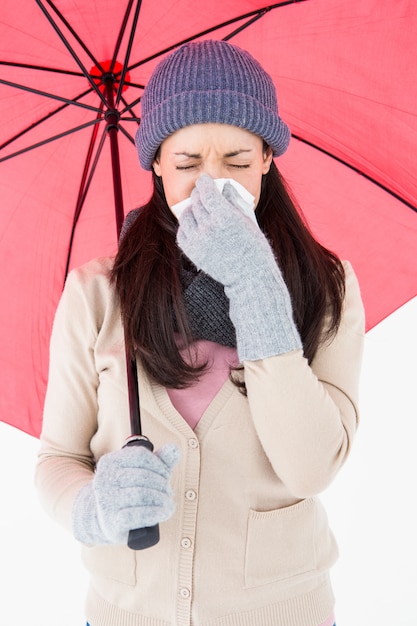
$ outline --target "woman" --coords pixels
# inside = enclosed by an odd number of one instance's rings
[[[334,621],[334,602],[328,573],[337,556],[336,545],[317,495],[328,486],[347,457],[357,425],[357,391],[363,339],[363,310],[354,271],[315,241],[301,219],[272,159],[286,151],[290,132],[279,116],[273,80],[249,54],[223,41],[206,41],[182,46],[157,66],[144,92],[137,146],[142,167],[153,171],[154,191],[149,203],[128,217],[116,259],[98,259],[70,273],[56,316],[51,345],[51,363],[36,483],[46,508],[82,542],[84,560],[92,575],[85,612],[90,626],[152,626],[209,624],[213,626],[332,626]],[[122,447],[130,433],[126,381],[123,318],[127,348],[137,359],[143,429],[158,449],[155,453],[143,447]],[[129,530],[160,524],[160,541],[150,549],[137,552],[126,546]],[[188,206],[177,220],[177,205],[189,197]],[[243,199],[241,184],[253,199],[253,206]]]

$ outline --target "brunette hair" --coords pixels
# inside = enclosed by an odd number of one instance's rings
[[[154,190],[149,202],[138,211],[138,215],[122,239],[112,272],[112,277],[120,303],[128,350],[131,355],[137,354],[147,374],[157,382],[167,387],[178,388],[186,387],[198,378],[204,366],[196,367],[184,361],[180,353],[176,339],[179,335],[182,345],[190,345],[192,338],[184,304],[180,273],[182,254],[176,243],[177,221],[167,205],[161,179],[154,174]],[[340,322],[344,293],[344,269],[339,259],[315,240],[274,162],[272,162],[270,170],[263,178],[261,194],[256,213],[259,225],[271,244],[291,296],[295,321],[303,343],[304,355],[311,363],[321,342],[331,339],[337,331]]]

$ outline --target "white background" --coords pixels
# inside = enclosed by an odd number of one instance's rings
[[[338,626],[417,626],[417,509],[416,505],[417,457],[416,449],[417,393],[417,297],[367,334],[361,389],[361,423],[351,457],[323,498],[340,547],[340,558],[332,573],[337,603],[336,614]],[[83,607],[87,578],[80,561],[78,544],[43,513],[39,506],[33,484],[33,474],[38,446],[38,440],[0,422],[0,457],[1,485],[0,531],[0,626],[85,626]]]

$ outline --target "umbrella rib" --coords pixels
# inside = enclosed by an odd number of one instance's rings
[[[415,212],[417,212],[417,207],[412,204],[403,198],[398,194],[377,180],[341,158],[336,156],[323,148],[295,134],[291,134],[293,138],[315,149],[352,170],[380,188],[387,193]]]
[[[233,31],[230,34],[223,38],[223,41],[228,41],[235,36],[244,30],[264,16],[265,14],[271,10],[272,9],[265,9],[265,10],[256,15],[255,16]]]
[[[104,70],[91,51],[70,24],[64,16],[59,10],[54,3],[50,0],[46,0],[47,3],[59,18],[65,26],[89,57],[95,66],[96,66],[102,71]],[[48,19],[61,38],[61,32],[58,28],[56,24],[52,21],[49,15],[38,2],[45,14]],[[72,51],[70,50],[70,51],[72,55]],[[66,45],[65,40],[64,43]]]
[[[129,112],[131,113],[131,117],[120,117],[120,120],[126,122],[133,122],[140,123],[141,119],[141,118],[134,116],[134,115],[130,110]]]
[[[185,39],[154,54],[128,67],[129,71],[147,63],[152,60],[167,53],[184,44],[188,43],[213,32],[222,28],[233,24],[241,20],[253,18],[227,36],[225,40],[229,39],[262,17],[267,13],[275,9],[292,4],[307,1],[305,0],[286,0],[286,1],[264,7],[228,20],[203,31],[191,37]],[[130,104],[125,106],[125,109],[120,113],[122,114],[136,105],[141,101],[141,96],[140,96]],[[133,85],[138,88],[145,88],[141,85]]]
[[[125,80],[124,85],[138,89],[144,89],[145,87],[145,85],[130,81]]]
[[[93,131],[91,136],[84,168],[80,185],[74,218],[74,229],[77,222],[83,206],[94,173],[96,169],[99,157],[103,147],[106,135],[103,133],[91,171],[90,166],[94,148],[97,137],[99,125],[97,124],[93,127]],[[90,169],[90,173],[87,180],[87,175]],[[98,115],[97,122],[100,121],[99,117]]]
[[[259,15],[261,17],[268,12],[278,8],[292,4],[303,2],[308,0],[287,0],[282,2],[270,5],[264,7],[230,19],[209,28],[170,46],[139,61],[128,67],[129,71],[147,63],[152,60],[169,52],[184,44],[188,43],[213,32],[222,28],[233,24],[239,21]]]
[[[129,104],[126,99],[122,96],[121,95],[121,100],[125,107],[124,109],[120,111],[120,115],[122,115],[125,113],[129,113],[131,116],[131,118],[127,118],[138,122],[140,121],[140,117],[139,119],[132,110],[132,107],[136,104],[135,100],[133,103]],[[144,89],[144,86],[138,86],[143,89]],[[133,86],[137,87],[137,84]],[[126,118],[121,118],[124,119]]]
[[[62,74],[66,76],[70,76],[83,77],[84,75],[80,72],[78,72],[56,68],[35,65],[23,63],[14,62],[6,61],[0,61],[0,65],[4,66],[20,68],[33,70],[37,71],[41,71]]]
[[[98,124],[96,124],[94,128],[91,136],[84,167],[74,214],[68,249],[64,281],[66,280],[69,270],[76,227],[89,189],[101,155],[106,137],[106,133],[103,133],[92,164],[91,166],[91,161],[95,144],[97,139],[98,129]]]
[[[57,100],[64,103],[93,111],[97,113],[100,109],[96,107],[89,105],[70,99],[59,96],[51,93],[36,89],[35,88],[5,80],[0,78],[0,83],[20,90],[39,95],[43,96],[49,99]]]
[[[132,48],[142,2],[142,0],[138,0],[136,6],[126,52],[125,58],[116,96],[115,105],[117,107],[120,101],[127,71],[128,64]],[[126,12],[124,21],[120,31],[114,54],[113,62],[115,62],[127,24],[128,15],[131,10],[132,0]]]
[[[90,84],[104,105],[106,105],[106,101],[103,95],[82,62],[57,24],[42,3],[42,0],[36,0],[36,2],[70,54],[81,70],[83,74]],[[79,44],[98,68],[99,67],[103,72],[103,69],[68,22],[67,21],[51,0],[46,0],[47,3],[52,9],[67,28]]]
[[[95,158],[91,167],[88,179],[85,185],[83,193],[81,200],[82,200],[82,204],[80,208],[80,212],[84,203],[94,175],[98,165],[98,162],[102,152],[107,135],[103,133],[99,146],[97,150]]]
[[[123,103],[125,104],[125,108],[119,112],[122,115],[127,112],[131,112],[133,115],[132,108],[135,106],[141,101],[142,93],[141,96],[140,96],[131,102],[130,104],[126,102],[126,101],[122,99]],[[144,89],[144,86],[140,88]]]
[[[0,151],[6,147],[11,144],[18,139],[58,113],[62,111],[70,105],[67,103],[50,112],[6,141],[0,145]],[[92,91],[90,89],[78,95],[74,100],[75,101],[83,97]]]
[[[122,125],[119,125],[119,129],[132,144],[134,144],[135,143],[134,138],[130,135],[126,129],[124,129]],[[134,121],[133,119],[132,121]]]
[[[11,159],[22,154],[23,154],[59,139],[84,129],[97,123],[101,121],[100,119],[95,119],[78,126],[63,132],[59,134],[48,138],[42,141],[15,152],[4,157],[0,157],[0,163]]]
[[[118,56],[120,48],[125,32],[127,25],[128,20],[131,10],[133,4],[133,0],[129,0],[123,19],[116,42],[115,46],[112,60],[110,70],[112,72]]]

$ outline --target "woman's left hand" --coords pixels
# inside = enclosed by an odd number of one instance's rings
[[[177,242],[183,251],[197,267],[225,286],[231,286],[237,281],[241,281],[244,273],[257,273],[257,268],[271,264],[276,265],[272,251],[265,237],[257,225],[236,206],[234,200],[239,194],[228,182],[224,188],[224,196],[217,188],[212,178],[204,174],[197,179],[195,187],[191,195],[192,205],[180,216]]]
[[[205,174],[197,178],[196,187],[191,194],[192,206],[180,216],[177,238],[178,244],[195,265],[223,285],[229,300],[229,314],[236,330],[237,345],[240,360],[255,360],[301,348],[301,341],[294,322],[290,296],[287,288],[268,241],[256,224],[233,203],[237,192],[229,183],[224,186],[224,196],[219,192],[213,180]]]

